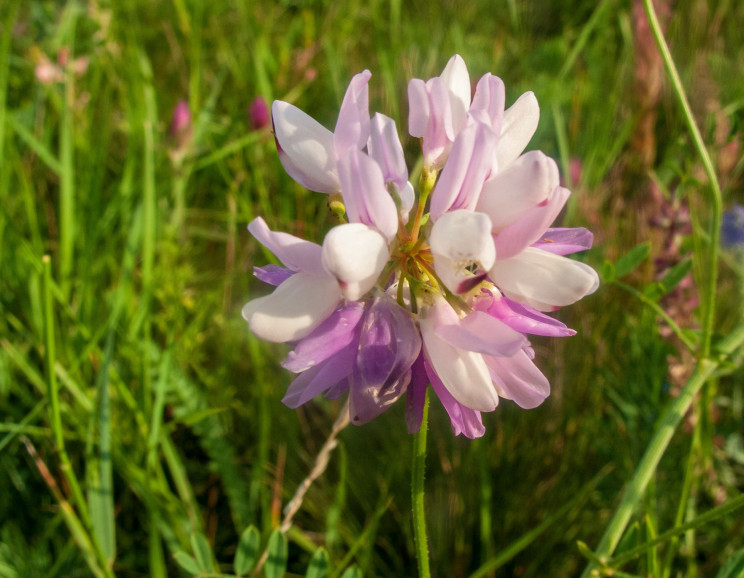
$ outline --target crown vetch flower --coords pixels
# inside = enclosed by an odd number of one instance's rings
[[[421,423],[426,387],[430,384],[450,418],[454,433],[472,438],[484,435],[482,412],[493,411],[504,398],[526,409],[537,407],[550,393],[549,381],[537,368],[527,334],[562,337],[576,333],[545,313],[572,303],[598,289],[598,276],[589,266],[566,256],[592,247],[592,234],[584,228],[550,228],[571,193],[560,185],[556,163],[540,151],[524,151],[536,129],[540,111],[535,96],[528,91],[506,110],[503,81],[490,74],[482,76],[471,99],[469,74],[462,58],[454,55],[440,77],[409,82],[409,133],[421,139],[424,161],[417,203],[394,121],[378,113],[371,120],[368,111],[369,70],[355,76],[348,87],[333,134],[291,104],[276,101],[271,110],[280,160],[291,177],[311,190],[338,195],[347,219],[327,232],[322,246],[271,230],[260,217],[249,225],[250,232],[284,264],[254,268],[256,277],[276,287],[272,294],[250,301],[242,311],[254,334],[271,341],[291,343],[292,350],[281,365],[297,374],[283,401],[293,409],[322,393],[334,400],[348,391],[352,423],[361,424],[373,419],[405,394],[407,430],[416,432]]]

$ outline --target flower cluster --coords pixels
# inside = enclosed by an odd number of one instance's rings
[[[421,139],[424,162],[416,199],[394,120],[378,113],[370,118],[368,107],[369,70],[358,74],[350,81],[333,133],[288,102],[275,101],[271,110],[279,158],[291,177],[306,188],[329,195],[343,222],[329,230],[321,245],[270,229],[260,216],[248,225],[251,233],[285,265],[254,268],[255,276],[277,288],[269,295],[250,301],[242,311],[254,334],[267,341],[293,344],[283,366],[297,375],[282,401],[293,409],[322,393],[333,400],[348,392],[351,422],[359,425],[375,418],[405,394],[408,431],[419,431],[428,383],[449,414],[454,432],[474,439],[485,433],[480,413],[494,410],[502,397],[526,409],[538,406],[549,394],[549,382],[533,363],[534,354],[526,335],[567,336],[576,333],[545,313],[570,304],[597,289],[599,279],[593,269],[564,255],[590,248],[593,236],[585,229],[549,228],[566,202],[570,192],[559,185],[557,163],[539,151],[523,152],[538,126],[539,108],[534,94],[528,91],[506,110],[504,83],[489,73],[480,78],[472,99],[470,79],[463,59],[455,55],[438,78],[412,79],[408,85],[410,134]]]

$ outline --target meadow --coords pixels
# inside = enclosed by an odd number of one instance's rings
[[[483,417],[487,433],[477,441],[454,435],[442,406],[432,402],[428,433],[425,502],[432,576],[627,576],[744,577],[744,303],[744,241],[719,243],[722,212],[744,203],[744,61],[741,57],[744,3],[727,0],[658,0],[655,4],[681,83],[677,88],[653,38],[642,2],[627,0],[486,1],[316,0],[4,0],[0,5],[0,577],[240,576],[418,576],[411,512],[412,443],[401,402],[368,424],[331,431],[344,402],[318,398],[294,411],[280,403],[293,376],[278,364],[289,349],[254,338],[240,314],[243,304],[271,289],[252,275],[253,267],[277,262],[245,229],[257,215],[277,229],[317,241],[334,224],[324,197],[295,183],[281,166],[266,109],[274,99],[289,101],[331,128],[352,75],[370,69],[370,108],[396,119],[410,167],[420,155],[419,141],[406,133],[408,79],[436,77],[453,54],[462,55],[474,79],[490,71],[505,82],[507,106],[526,90],[535,91],[542,115],[530,147],[557,159],[564,183],[572,192],[560,226],[592,229],[595,246],[578,257],[600,272],[600,290],[555,315],[578,333],[567,339],[532,338],[537,364],[551,382],[551,395],[540,407],[526,411],[507,401]],[[336,443],[289,525],[282,511],[311,471],[329,435]]]

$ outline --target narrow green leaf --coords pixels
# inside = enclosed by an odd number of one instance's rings
[[[671,292],[685,277],[690,271],[692,267],[692,259],[688,259],[675,265],[659,282],[664,293],[665,294]]]
[[[286,538],[277,528],[270,537],[268,547],[268,557],[265,569],[265,574],[266,578],[280,578],[285,575],[288,557],[288,543]]]
[[[239,575],[245,574],[251,570],[255,564],[259,546],[260,538],[259,531],[252,525],[243,531],[239,541],[234,561],[234,565],[235,573]]]
[[[320,547],[313,555],[310,561],[306,575],[306,578],[326,578],[328,574],[329,561],[328,556],[324,548]]]
[[[199,575],[202,571],[199,565],[196,560],[185,552],[179,551],[174,554],[174,558],[179,565],[185,570],[193,575]]]
[[[362,573],[360,569],[356,566],[351,566],[345,570],[341,578],[362,578]]]
[[[744,549],[739,549],[730,557],[728,559],[716,576],[716,578],[740,578],[744,577]]]
[[[615,274],[617,278],[621,278],[636,269],[641,263],[647,259],[650,254],[651,247],[650,242],[645,242],[636,246],[621,257],[618,260],[615,264]]]
[[[214,569],[212,549],[207,538],[201,533],[196,533],[191,535],[191,544],[200,569],[208,573]]]

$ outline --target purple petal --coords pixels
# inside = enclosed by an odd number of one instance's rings
[[[484,124],[477,122],[472,122],[458,135],[432,194],[431,217],[434,221],[446,212],[459,209],[474,210],[484,183],[490,172],[492,166],[493,152],[497,139],[496,135]]]
[[[263,267],[254,267],[253,270],[254,276],[260,280],[266,283],[274,286],[278,286],[294,274],[295,272],[287,268],[270,264]]]
[[[529,307],[518,303],[504,296],[494,296],[489,292],[484,292],[475,305],[476,310],[482,311],[498,319],[513,329],[522,333],[556,337],[572,336],[577,333],[561,322]]]
[[[495,385],[503,397],[513,400],[516,404],[525,409],[531,409],[541,404],[548,396],[550,392],[550,385],[547,379],[532,362],[529,355],[524,350],[511,357],[487,357],[486,362]]]
[[[494,236],[497,259],[504,260],[516,255],[539,239],[558,215],[565,204],[571,192],[562,187],[557,187],[550,198],[543,203],[523,213],[521,217]]]
[[[344,348],[357,341],[359,337],[357,327],[363,315],[364,307],[362,303],[356,302],[349,302],[336,310],[311,333],[300,341],[295,348],[282,363],[283,368],[296,373],[308,370],[326,360]]]
[[[410,79],[408,86],[409,114],[409,132],[413,137],[423,138],[425,134],[431,112],[429,98],[425,82],[420,79]]]
[[[553,228],[547,230],[540,240],[532,244],[532,246],[558,255],[566,255],[590,249],[593,242],[593,234],[585,228]]]
[[[370,128],[368,85],[371,74],[369,70],[365,70],[352,78],[342,103],[334,133],[334,146],[337,159],[341,158],[350,149],[361,150],[366,144],[369,136]]]
[[[426,389],[429,380],[426,372],[423,351],[414,363],[411,369],[411,379],[407,390],[406,407],[406,421],[408,433],[412,434],[417,433],[420,429],[423,418],[423,413],[425,401]]]
[[[411,367],[421,351],[421,341],[418,331],[409,313],[384,294],[378,294],[365,314],[361,332],[354,376],[350,392],[350,413],[352,422],[356,424],[366,423],[387,409],[405,392],[411,377]]]
[[[382,172],[379,165],[363,152],[351,148],[344,157],[339,160],[338,167],[342,193],[350,223],[361,223],[377,229],[390,242],[396,235],[398,228],[398,214],[394,201],[386,189]]]
[[[499,78],[487,72],[478,82],[470,109],[471,115],[477,111],[485,111],[490,123],[490,127],[496,135],[500,135],[505,106],[505,89],[503,81]]]
[[[444,385],[434,370],[430,367],[428,363],[425,363],[426,372],[433,389],[450,417],[451,424],[455,435],[463,434],[467,437],[471,439],[482,437],[485,432],[481,417],[481,412],[470,409],[456,401]]]
[[[299,407],[314,397],[333,387],[346,378],[352,373],[356,349],[355,344],[351,344],[340,351],[319,365],[301,373],[291,384],[282,402],[292,409]]]
[[[284,232],[275,232],[270,230],[263,218],[257,216],[248,226],[249,232],[291,270],[297,272],[303,272],[320,276],[326,276],[321,257],[321,246]]]

